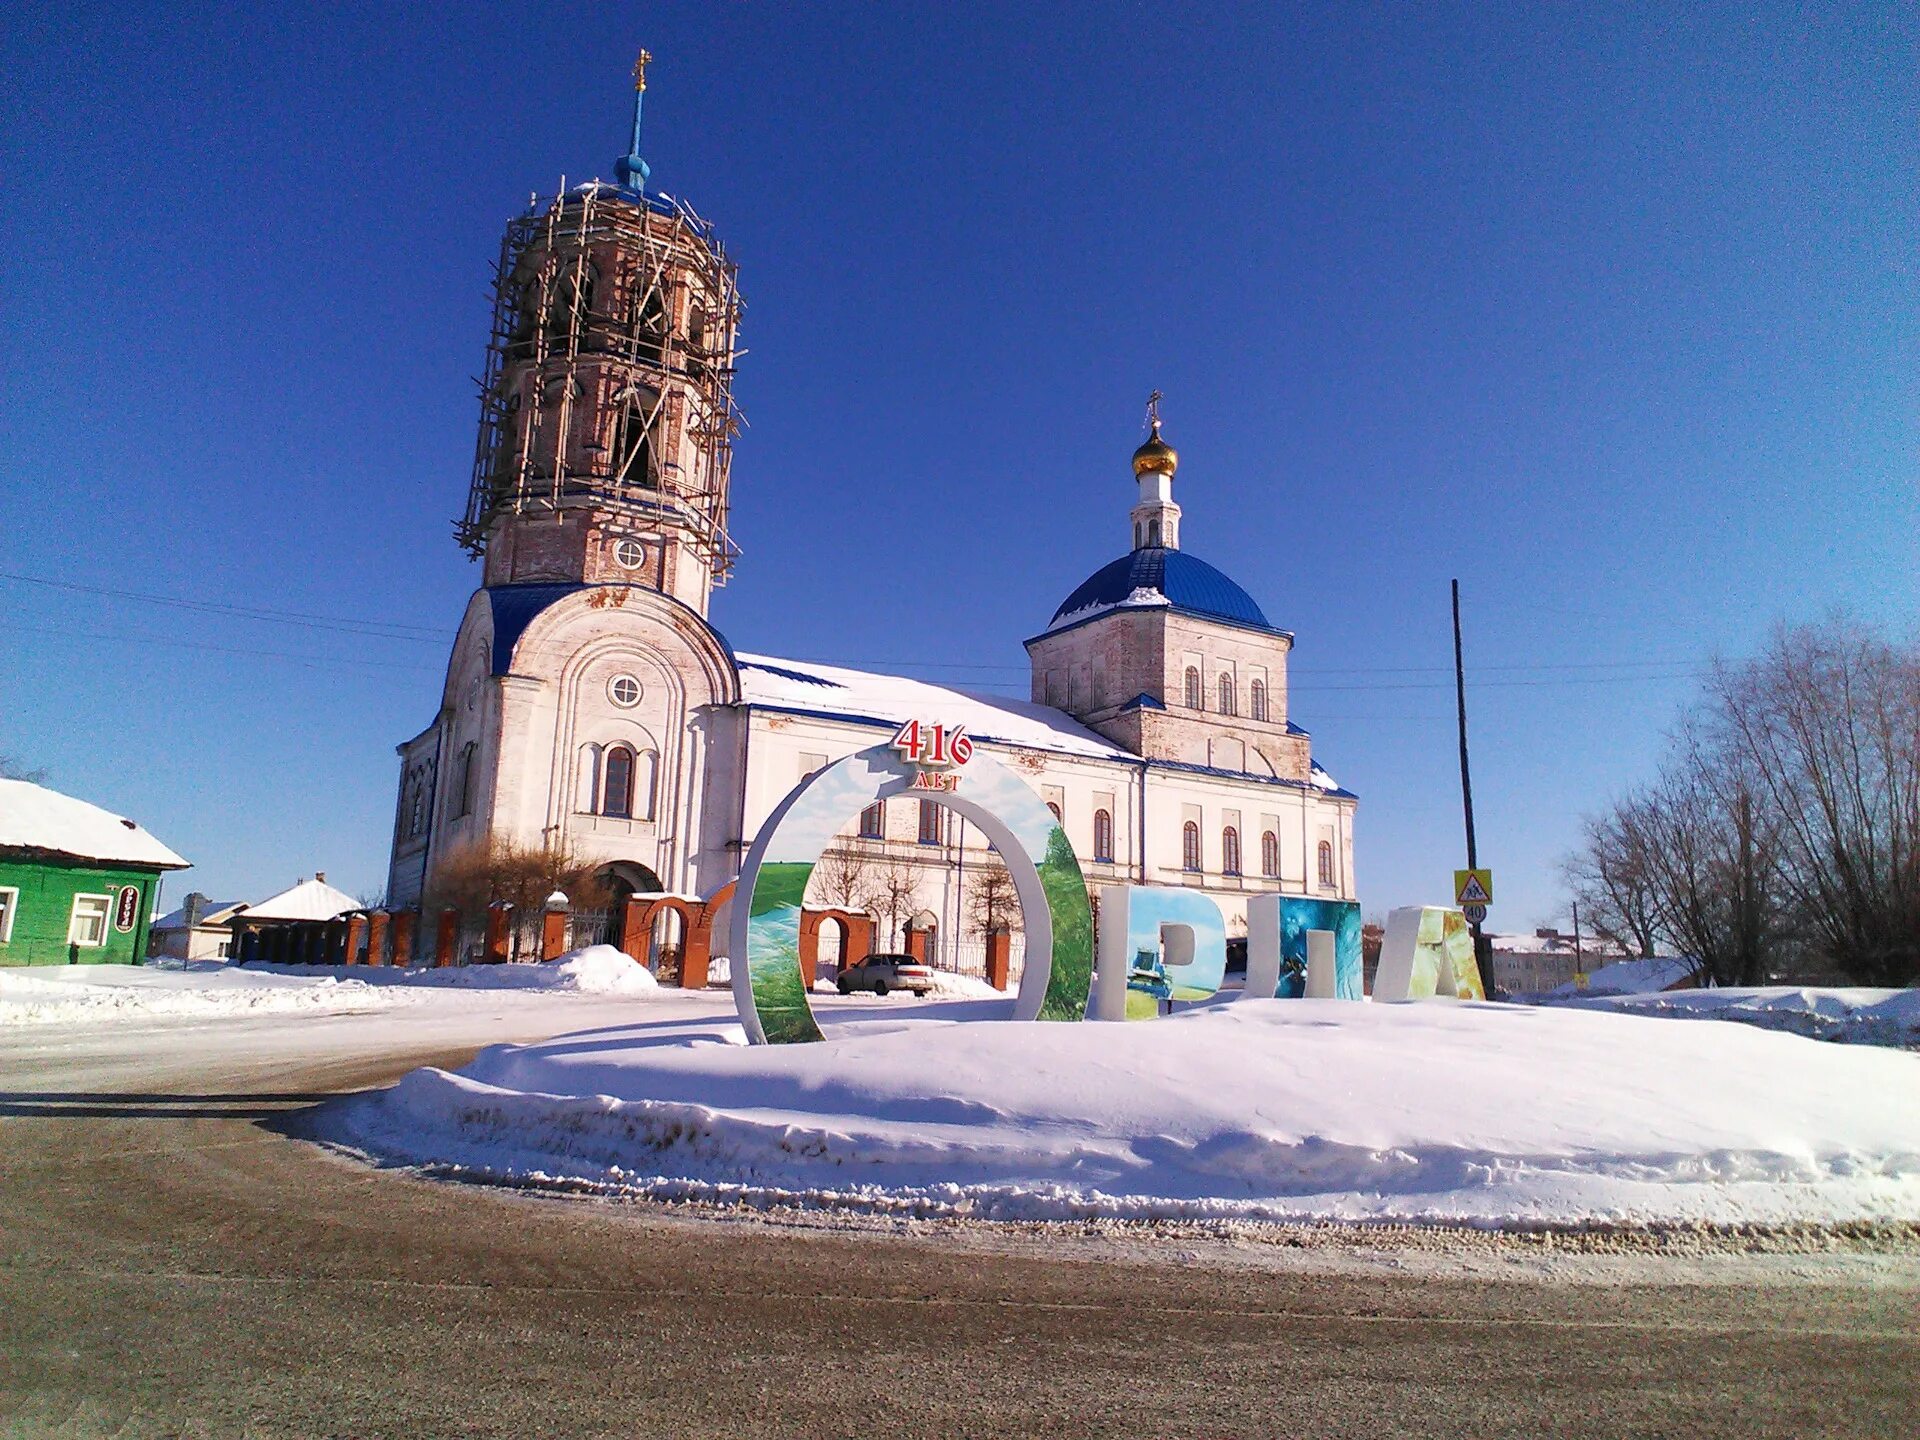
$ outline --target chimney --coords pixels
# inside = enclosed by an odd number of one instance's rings
[[[320,883],[325,883],[326,879],[326,875],[324,871],[316,871],[315,880]]]
[[[183,922],[186,929],[190,930],[199,925],[205,913],[209,898],[198,891],[188,893],[183,903]]]

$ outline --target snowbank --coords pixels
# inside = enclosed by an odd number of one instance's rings
[[[1012,991],[998,991],[983,978],[963,975],[934,968],[932,992],[935,997],[974,1000],[1005,1000],[1011,998]]]
[[[371,966],[335,967],[249,964],[247,971],[286,975],[349,978],[377,987],[452,988],[486,990],[539,990],[643,997],[658,990],[657,980],[648,969],[614,946],[596,944],[543,963],[457,966],[442,968]]]
[[[1555,993],[1534,1002],[1647,1016],[1727,1020],[1814,1038],[1856,1044],[1920,1048],[1920,989],[1785,987],[1731,987],[1714,989],[1603,996]]]
[[[1655,957],[1648,959],[1620,960],[1600,967],[1590,973],[1584,989],[1574,983],[1564,984],[1547,993],[1555,997],[1593,997],[1620,994],[1655,994],[1691,979],[1696,972],[1692,961],[1675,957]]]
[[[1920,1055],[1827,1046],[1738,1026],[1685,1026],[1580,1010],[1437,1002],[1385,1005],[1299,1000],[1235,1002],[1137,1024],[954,1023],[945,1016],[1004,1013],[1004,1003],[930,1005],[829,1023],[825,1044],[748,1048],[736,1023],[661,1022],[485,1051],[465,1071],[416,1070],[391,1091],[345,1104],[333,1115],[338,1137],[379,1155],[484,1178],[716,1201],[820,1203],[998,1218],[1219,1217],[1468,1223],[1472,1224],[1920,1219]]]
[[[13,1025],[177,1018],[217,1018],[278,1012],[355,1013],[415,1003],[428,993],[449,991],[530,991],[647,999],[659,991],[655,978],[646,968],[612,946],[592,946],[544,964],[455,967],[436,969],[363,966],[333,967],[154,961],[145,966],[74,966],[0,972],[0,1025]]]
[[[72,966],[0,971],[0,1026],[177,1019],[208,1019],[280,1013],[340,1014],[385,1009],[392,1003],[374,987],[356,979],[257,974],[216,962],[187,966]]]

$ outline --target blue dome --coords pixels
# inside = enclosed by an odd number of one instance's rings
[[[1181,550],[1151,547],[1138,549],[1102,567],[1078,587],[1057,609],[1051,623],[1092,607],[1118,605],[1141,589],[1160,593],[1174,609],[1203,617],[1264,630],[1275,630],[1251,596],[1218,569]]]

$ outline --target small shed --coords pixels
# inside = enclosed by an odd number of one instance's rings
[[[228,958],[232,933],[227,922],[246,905],[239,901],[214,901],[197,891],[188,894],[181,907],[152,922],[147,954],[185,960],[215,960]]]
[[[0,778],[0,964],[139,963],[145,954],[148,926],[162,872],[189,867],[189,863],[132,820],[33,782]]]

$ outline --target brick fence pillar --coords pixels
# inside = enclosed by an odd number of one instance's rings
[[[494,964],[505,963],[509,957],[511,918],[514,907],[510,902],[496,901],[489,904],[487,911],[484,956],[485,963]]]
[[[343,953],[341,963],[349,966],[359,964],[359,953],[362,939],[365,933],[366,919],[364,915],[354,914],[346,917],[344,935]]]
[[[547,899],[543,915],[541,958],[542,962],[555,960],[566,953],[570,914],[568,901],[565,895],[557,891]]]
[[[1009,987],[1010,975],[1010,935],[1007,929],[996,927],[986,935],[986,953],[985,978],[994,989],[1004,991]]]
[[[381,909],[372,911],[368,917],[368,964],[373,965],[385,965],[387,961],[386,945],[390,918],[388,911]]]
[[[621,931],[621,949],[631,958],[643,965],[647,964],[650,944],[650,928],[643,921],[650,903],[630,896],[625,902]]]
[[[456,963],[456,950],[458,938],[459,914],[455,908],[442,908],[438,918],[435,951],[435,966],[448,968]]]
[[[392,955],[394,966],[411,967],[415,962],[415,938],[418,912],[413,910],[403,910],[392,914]]]

